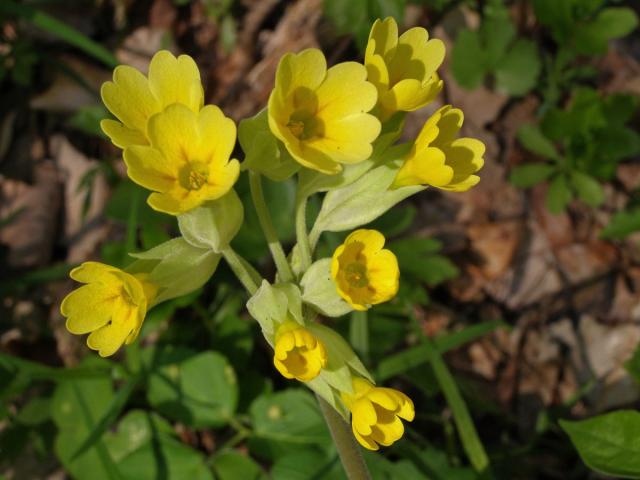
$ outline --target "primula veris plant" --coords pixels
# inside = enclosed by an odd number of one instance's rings
[[[130,67],[118,67],[102,91],[104,102],[118,120],[104,120],[102,128],[122,151],[129,178],[151,191],[148,202],[154,209],[176,216],[181,235],[145,252],[130,253],[136,260],[124,270],[90,262],[72,272],[72,278],[86,284],[70,294],[61,305],[70,333],[89,334],[88,344],[106,357],[136,338],[149,308],[166,300],[195,291],[212,277],[222,257],[250,295],[246,306],[273,351],[273,365],[285,378],[300,381],[316,393],[332,433],[337,431],[340,416],[351,423],[355,439],[368,450],[390,445],[402,437],[405,423],[414,420],[414,403],[403,392],[378,386],[349,344],[332,327],[332,322],[353,311],[363,312],[396,297],[401,276],[395,254],[385,247],[385,237],[374,229],[359,228],[378,218],[402,200],[431,186],[456,191],[468,190],[478,182],[477,172],[483,165],[484,144],[477,140],[458,136],[463,120],[462,112],[450,106],[442,107],[427,121],[417,139],[400,144],[405,112],[426,106],[443,87],[436,71],[445,56],[442,41],[430,40],[425,29],[414,28],[399,36],[394,19],[374,23],[364,63],[346,62],[327,68],[325,56],[315,48],[282,57],[266,110],[240,122],[239,131],[245,162],[230,160],[236,138],[236,126],[217,106],[204,105],[197,67],[189,57],[160,52],[151,61],[148,78]],[[247,172],[253,203],[277,270],[276,278],[266,279],[230,245],[243,223],[245,207],[233,188],[241,170]],[[262,174],[279,183],[297,173],[295,244],[287,254],[278,238],[262,188]],[[323,232],[353,231],[330,257],[316,258],[316,247]],[[307,228],[306,201],[318,193],[324,194],[314,226]],[[335,439],[342,458],[356,452],[339,441]],[[360,464],[344,461],[349,474]]]

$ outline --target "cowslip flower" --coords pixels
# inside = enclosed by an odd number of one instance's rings
[[[183,213],[199,206],[204,202],[222,197],[232,188],[239,175],[239,161],[229,159],[235,144],[236,130],[234,122],[225,116],[219,108],[209,104],[197,113],[181,104],[174,104],[150,118],[148,125],[149,145],[133,145],[126,148],[123,155],[129,177],[138,184],[153,191],[148,198],[148,204],[156,210],[174,215]]]
[[[275,339],[274,367],[286,378],[306,382],[314,379],[327,364],[327,354],[323,343],[308,330],[296,322],[286,321],[278,328]]]
[[[379,232],[374,230],[360,229],[351,233],[335,251],[332,258],[331,267],[331,274],[339,294],[347,302],[356,310],[364,311],[372,306],[389,300],[395,296],[399,287],[399,269],[396,257],[391,251],[383,248],[386,238]]]
[[[394,389],[377,387],[363,378],[356,377],[352,380],[353,394],[342,393],[342,399],[345,405],[351,412],[352,431],[360,444],[370,450],[378,450],[380,445],[389,446],[402,437],[404,433],[404,426],[402,420],[413,421],[415,414],[415,409],[412,400],[405,394]]]
[[[378,91],[378,101],[381,116],[384,120],[397,111],[413,111],[423,107],[433,100],[442,89],[443,84],[436,72],[444,60],[445,52],[444,43],[438,39],[429,39],[427,30],[421,27],[411,28],[398,37],[398,27],[396,22],[391,16],[382,21],[377,19],[371,29],[365,54],[365,63],[368,74],[368,80],[374,84]]]
[[[86,262],[70,272],[71,278],[85,284],[67,295],[61,305],[61,313],[66,319],[66,329],[73,334],[90,334],[87,339],[87,345],[92,349],[98,351],[100,356],[105,357],[112,355],[124,344],[130,344],[137,338],[148,308],[152,305],[156,296],[157,289],[153,284],[146,281],[144,275],[133,275],[114,267],[96,262]]]
[[[147,132],[147,123],[150,117],[175,103],[184,105],[195,113],[203,107],[204,95],[198,68],[192,58],[186,55],[174,56],[165,49],[156,53],[150,62],[148,78],[131,66],[121,65],[115,68],[112,81],[105,82],[101,89],[101,96],[106,107],[118,120],[107,119],[101,121],[101,128],[116,146],[122,148],[132,145],[145,145],[149,143]]]
[[[319,49],[308,49],[296,54],[285,54],[278,65],[274,89],[270,96],[268,106],[269,125],[273,134],[282,141],[293,158],[303,166],[328,174],[336,174],[342,170],[341,164],[351,164],[366,160],[372,153],[372,143],[380,133],[381,125],[377,118],[367,113],[375,106],[377,99],[376,88],[366,80],[366,68],[355,62],[344,62],[327,69],[326,59]]]
[[[462,111],[450,105],[446,105],[433,114],[426,122],[420,132],[410,152],[405,156],[403,164],[394,181],[393,187],[416,185],[429,185],[446,190],[461,192],[469,189],[477,184],[480,179],[475,173],[484,166],[484,159],[485,145],[479,140],[467,137],[457,138],[464,119]]]

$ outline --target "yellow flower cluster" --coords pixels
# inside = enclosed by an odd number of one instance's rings
[[[109,110],[119,121],[106,119],[101,122],[101,127],[116,146],[122,148],[128,175],[133,181],[153,192],[148,199],[149,205],[156,210],[176,216],[193,209],[208,201],[218,199],[231,189],[240,174],[238,160],[229,160],[236,142],[236,127],[232,120],[226,117],[218,107],[211,105],[203,106],[204,96],[198,69],[191,56],[182,55],[177,58],[167,51],[159,51],[150,62],[148,78],[130,66],[119,66],[114,71],[113,80],[104,84],[101,90],[103,101]]]
[[[147,76],[129,66],[118,66],[101,92],[104,103],[116,119],[102,120],[101,127],[116,147],[121,147],[129,178],[149,191],[148,204],[156,210],[177,216],[182,236],[136,257],[140,260],[124,270],[94,262],[85,263],[71,272],[71,278],[85,284],[68,295],[60,306],[71,334],[88,334],[87,345],[106,357],[137,338],[148,309],[165,299],[172,288],[180,295],[199,287],[210,278],[222,256],[252,296],[247,305],[274,350],[273,365],[285,377],[303,382],[350,412],[353,434],[365,448],[375,450],[401,439],[405,422],[414,420],[414,403],[400,391],[377,387],[343,338],[314,320],[318,313],[338,317],[353,310],[364,311],[397,296],[400,274],[397,257],[385,247],[385,236],[373,229],[355,229],[330,257],[313,263],[313,243],[306,228],[305,202],[310,192],[328,191],[321,212],[323,231],[347,231],[370,222],[399,201],[427,186],[462,192],[477,184],[485,148],[480,140],[459,136],[464,114],[447,104],[432,115],[402,157],[380,158],[382,131],[397,119],[430,103],[444,86],[436,71],[444,59],[445,45],[418,26],[399,35],[397,23],[391,17],[373,23],[363,63],[343,62],[328,68],[326,59],[318,48],[287,54],[281,58],[266,112],[240,127],[242,148],[253,161],[242,168],[250,171],[253,201],[278,270],[277,282],[272,286],[265,279],[258,289],[257,273],[231,249],[230,243],[242,223],[244,207],[232,188],[240,176],[240,162],[231,158],[236,142],[236,125],[215,105],[205,105],[198,67],[190,57],[161,51],[152,58]],[[288,257],[281,249],[262,195],[259,174],[268,170],[277,164],[280,174],[298,172],[297,247]],[[333,224],[327,225],[327,211],[339,210],[336,205],[348,205]]]

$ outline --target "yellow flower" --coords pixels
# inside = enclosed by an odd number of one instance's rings
[[[342,169],[341,164],[353,164],[367,159],[373,153],[371,144],[377,137],[381,128],[379,120],[368,113],[376,104],[377,96],[375,87],[366,81],[366,68],[355,62],[343,62],[327,70],[325,57],[319,49],[307,49],[298,54],[287,54],[282,57],[277,69],[275,86],[270,96],[268,105],[269,125],[273,134],[282,141],[295,160],[305,167],[329,174],[339,173]]]
[[[356,310],[365,310],[372,306],[389,300],[395,296],[399,287],[399,270],[396,256],[390,251],[383,248],[385,241],[384,236],[379,232],[374,230],[360,229],[351,233],[339,247],[334,252],[331,265],[331,275],[336,285],[339,295],[351,305]]]
[[[67,295],[61,305],[61,314],[66,317],[66,328],[73,334],[90,334],[86,341],[90,349],[97,350],[103,358],[115,353],[123,343],[131,344],[137,337],[148,309],[155,299],[157,289],[154,285],[146,282],[143,275],[132,275],[117,268],[96,262],[86,262],[69,273],[72,279],[85,284]]]
[[[456,138],[463,123],[463,114],[461,110],[446,105],[433,114],[424,125],[411,150],[407,155],[394,181],[393,187],[416,185],[429,185],[451,191],[466,191],[478,183],[480,179],[475,173],[484,166],[484,159],[485,145],[480,141],[473,138]]]
[[[283,376],[290,379],[294,378],[300,381],[306,382],[314,379],[327,364],[327,356],[324,344],[308,330],[296,322],[288,321],[280,326],[276,334],[275,343],[274,365]]]
[[[352,429],[356,438],[361,445],[370,450],[378,450],[380,445],[389,446],[402,437],[404,433],[404,426],[402,420],[413,421],[415,414],[414,404],[411,399],[403,393],[393,389],[376,387],[368,381],[362,378],[354,377],[353,382],[353,394],[342,393],[342,398],[345,405],[351,412]]]
[[[150,62],[148,79],[135,68],[123,65],[116,67],[113,73],[113,81],[105,82],[100,90],[104,104],[119,121],[109,119],[101,121],[101,128],[114,144],[123,149],[130,145],[145,145],[149,143],[147,132],[147,122],[150,117],[174,103],[180,103],[197,113],[203,106],[204,96],[198,68],[192,58],[186,55],[181,55],[177,58],[167,51],[163,50],[156,53]]]
[[[445,49],[443,42],[438,39],[429,40],[427,29],[419,27],[410,28],[398,38],[398,27],[393,17],[388,17],[384,21],[376,20],[371,30],[365,54],[365,63],[368,74],[368,80],[374,84],[378,90],[378,100],[383,120],[398,111],[413,111],[423,107],[434,99],[444,86],[436,72],[444,59]]]
[[[226,117],[218,107],[210,105],[195,113],[182,104],[174,104],[149,119],[148,131],[150,146],[134,145],[127,147],[124,152],[124,159],[129,177],[135,182],[144,187],[154,191],[148,198],[149,205],[156,210],[175,215],[188,211],[209,200],[214,200],[226,194],[237,180],[239,173],[239,162],[234,159],[229,161],[236,140],[236,127],[232,120]]]

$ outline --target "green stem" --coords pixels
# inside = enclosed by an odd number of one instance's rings
[[[260,174],[250,170],[249,174],[251,195],[258,217],[259,221],[278,271],[280,278],[283,282],[289,282],[293,280],[293,274],[277,234],[273,225],[272,219],[265,201]]]
[[[369,349],[368,315],[366,311],[355,311],[351,314],[350,329],[350,337],[351,343],[355,349],[363,358],[368,363]]]
[[[311,265],[312,257],[312,251],[306,224],[306,213],[307,197],[303,197],[296,200],[296,214],[295,219],[297,243],[299,250],[301,264],[300,271],[305,273]]]
[[[417,319],[409,305],[410,315],[420,336],[437,381],[450,408],[463,447],[474,469],[480,473],[486,473],[489,468],[489,460],[475,427],[469,411],[453,377],[437,348],[431,340],[423,334]]]
[[[230,247],[228,247],[221,252],[226,261],[234,273],[249,293],[251,296],[258,290],[258,285],[250,272],[245,266],[246,262]]]
[[[344,469],[349,480],[371,480],[370,474],[361,453],[360,448],[355,439],[348,424],[344,420],[324,399],[316,395],[322,413],[329,428]]]

